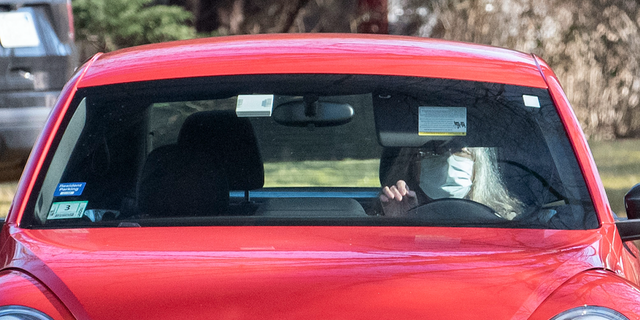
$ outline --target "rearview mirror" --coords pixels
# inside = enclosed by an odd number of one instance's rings
[[[352,106],[346,103],[339,103],[322,101],[318,101],[318,97],[309,97],[305,96],[303,100],[292,101],[276,106],[271,114],[274,121],[282,125],[289,126],[305,127],[312,125],[318,127],[337,126],[350,122],[354,114],[354,110]]]

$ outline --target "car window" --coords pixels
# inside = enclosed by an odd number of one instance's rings
[[[586,186],[563,126],[547,90],[492,83],[412,77],[358,75],[255,75],[155,81],[79,89],[65,121],[57,149],[47,160],[47,168],[39,179],[37,198],[30,199],[27,215],[22,224],[29,227],[211,225],[422,225],[432,226],[573,229],[597,228],[598,222]],[[405,187],[412,192],[405,202],[394,203],[383,190]]]

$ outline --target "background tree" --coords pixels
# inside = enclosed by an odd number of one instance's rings
[[[198,32],[218,34],[222,35],[268,33],[305,32],[336,32],[387,33],[387,12],[386,8],[387,0],[290,0],[286,1],[278,0],[160,0],[167,4],[182,6],[191,12],[195,18],[195,26]]]
[[[180,6],[151,5],[153,0],[73,0],[73,8],[77,39],[91,45],[95,50],[104,52],[130,46],[166,41],[192,38],[196,36],[195,29],[187,24],[192,22],[193,15]]]
[[[207,36],[265,33],[308,32],[387,33],[387,0],[292,0],[286,1],[274,0],[99,0],[73,0],[77,34],[83,61],[97,51],[109,51],[120,48],[147,43]]]

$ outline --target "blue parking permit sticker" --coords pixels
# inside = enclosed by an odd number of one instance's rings
[[[56,197],[65,196],[80,196],[82,193],[85,187],[86,183],[82,182],[79,182],[75,183],[59,183],[54,193],[55,198]]]

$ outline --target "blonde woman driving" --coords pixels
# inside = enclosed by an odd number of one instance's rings
[[[379,196],[382,214],[386,216],[397,217],[402,217],[410,210],[420,205],[439,199],[447,198],[468,199],[485,205],[494,210],[498,216],[510,220],[516,217],[522,211],[523,205],[520,201],[510,195],[500,177],[497,166],[495,148],[435,148],[431,149],[413,148],[405,148],[401,149],[385,179],[385,183]]]

